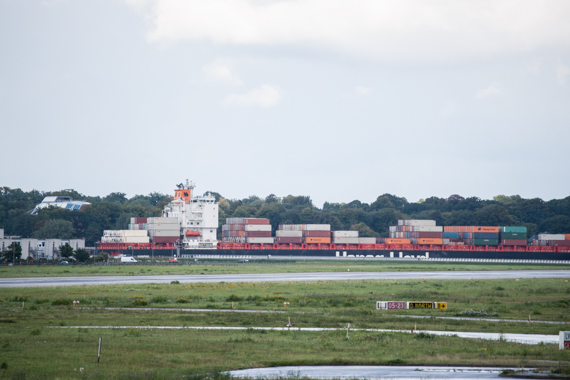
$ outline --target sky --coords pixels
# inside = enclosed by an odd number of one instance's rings
[[[155,191],[172,195],[175,185],[188,179],[195,182],[197,192],[214,191],[229,199],[271,195],[309,195],[318,207],[327,202],[371,202],[386,192],[415,201],[432,196],[447,197],[452,194],[490,199],[499,193],[546,200],[570,197],[570,2],[566,0],[413,0],[0,0],[0,186],[45,191],[72,189],[91,196],[122,192],[130,197]]]

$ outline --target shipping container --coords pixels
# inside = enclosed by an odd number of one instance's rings
[[[302,231],[303,236],[308,237],[331,237],[331,231],[327,231],[311,230],[304,230],[306,231]]]
[[[472,244],[477,245],[498,245],[498,239],[472,239]]]
[[[468,232],[472,233],[476,232],[481,233],[498,233],[499,231],[499,227],[487,226],[447,226],[445,227],[444,228],[444,232]]]
[[[279,237],[276,237],[275,240],[276,243],[285,244],[302,244],[302,237],[294,237],[283,236]]]
[[[359,244],[359,238],[357,237],[334,237],[333,239],[333,243],[336,244]]]
[[[151,217],[147,218],[147,224],[156,224],[160,223],[167,224],[177,224],[179,223],[178,218],[164,217]]]
[[[539,234],[538,237],[539,240],[566,240],[566,235],[564,234]]]
[[[550,240],[547,245],[550,246],[556,246],[560,247],[562,246],[566,247],[570,247],[570,240]]]
[[[245,231],[270,231],[272,230],[272,226],[268,224],[246,224],[245,227]]]
[[[424,232],[443,232],[443,227],[441,226],[414,226],[413,229],[413,231]]]
[[[428,245],[439,245],[443,244],[443,242],[441,238],[418,238],[417,240],[417,244]]]
[[[521,226],[503,226],[505,227],[500,227],[500,232],[505,233],[520,233],[527,234],[527,227]]]
[[[515,246],[523,246],[527,245],[527,240],[525,239],[502,239],[501,242],[502,245]]]
[[[311,243],[330,244],[331,242],[331,238],[329,237],[304,237],[305,243]]]
[[[153,230],[151,231],[147,231],[149,232],[149,236],[180,236],[180,231],[172,230]]]
[[[497,233],[488,233],[474,232],[473,234],[473,238],[476,239],[497,239],[499,238],[499,234]]]
[[[157,236],[152,238],[154,243],[164,244],[168,243],[169,244],[174,244],[178,241],[181,240],[177,237],[165,237]]]
[[[331,228],[330,224],[306,224],[304,228],[305,231],[329,231],[332,229]]]
[[[421,238],[437,238],[441,239],[443,234],[442,232],[415,232],[411,233],[410,237]],[[412,236],[412,234],[417,234],[417,236]]]
[[[173,224],[159,223],[155,223],[157,224],[147,224],[147,230],[180,230],[181,226],[177,223]]]
[[[436,221],[434,220],[398,220],[398,225],[415,226],[436,226]]]
[[[339,237],[354,238],[358,238],[358,231],[333,231],[333,237],[335,238]]]
[[[451,239],[455,238],[456,239],[460,238],[459,233],[460,232],[443,232],[442,234],[442,238]]]
[[[565,240],[570,240],[570,234],[566,234],[565,236]]]
[[[376,238],[374,237],[360,237],[358,238],[359,244],[376,244]]]
[[[275,233],[276,237],[293,237],[298,238],[296,237],[302,238],[303,235],[303,231],[290,231],[276,230]]]
[[[501,239],[527,239],[527,235],[526,233],[510,232],[504,232],[502,233],[501,234]]]
[[[384,244],[411,244],[411,243],[410,239],[402,239],[388,238],[384,238]]]
[[[272,232],[270,231],[244,231],[246,237],[272,237]]]
[[[273,244],[274,242],[274,238],[272,237],[249,237],[245,239],[247,243],[256,244]]]

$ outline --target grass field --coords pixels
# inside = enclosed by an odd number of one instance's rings
[[[534,346],[503,342],[432,336],[423,334],[352,332],[350,341],[345,339],[346,333],[342,331],[327,332],[227,331],[132,329],[95,329],[90,326],[197,326],[284,327],[290,317],[294,327],[317,327],[344,328],[348,322],[354,327],[411,330],[417,322],[417,330],[433,330],[520,333],[557,334],[559,330],[570,330],[570,283],[563,279],[478,280],[418,280],[321,281],[309,282],[153,284],[31,288],[2,288],[0,295],[0,379],[28,379],[32,378],[137,379],[188,378],[189,373],[279,365],[326,364],[409,364],[525,366],[555,366],[569,364],[570,354],[551,344]],[[490,317],[501,318],[544,320],[569,322],[569,325],[533,324],[524,323],[402,318],[395,314],[438,316],[452,316],[471,310],[482,310]],[[374,303],[379,300],[448,301],[448,310],[421,310],[377,311]],[[230,309],[233,303],[236,309],[283,311],[283,302],[290,302],[286,313],[244,313],[143,310],[142,307]],[[103,336],[103,359],[96,365],[98,336]],[[427,265],[422,268],[449,268],[450,264],[418,263]],[[391,263],[391,270],[410,270],[408,265]],[[187,267],[150,268],[156,270],[181,270]],[[87,328],[57,329],[58,326],[87,326]],[[261,269],[273,267],[260,264],[247,269]],[[383,265],[371,264],[371,268],[381,269]],[[82,308],[72,308],[75,299]],[[203,270],[224,267],[202,266]],[[462,269],[479,267],[466,264]],[[147,269],[129,266],[128,270]],[[138,310],[125,310],[120,307],[132,307]],[[486,270],[499,268],[486,266]]]
[[[197,262],[181,260],[182,264],[157,265],[145,264],[103,265],[27,265],[8,267],[0,267],[0,278],[19,277],[80,276],[119,275],[151,275],[174,274],[227,274],[262,273],[334,272],[353,271],[449,271],[524,270],[537,269],[570,270],[570,265],[507,263],[451,263],[439,262],[403,261],[357,260],[337,260],[252,260],[247,263],[238,264],[233,261],[210,260]]]

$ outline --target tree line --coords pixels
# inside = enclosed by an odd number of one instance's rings
[[[253,196],[242,199],[228,199],[217,193],[213,193],[219,204],[219,227],[230,217],[253,217],[270,219],[273,229],[277,229],[279,224],[298,224],[319,223],[330,224],[333,230],[358,230],[361,236],[388,237],[388,226],[396,225],[398,219],[431,219],[444,226],[474,225],[491,226],[527,226],[530,236],[543,232],[554,233],[570,233],[570,197],[545,201],[539,198],[526,199],[516,195],[511,196],[499,195],[490,200],[473,197],[466,198],[456,194],[446,198],[432,197],[409,203],[405,198],[389,194],[380,195],[370,204],[355,200],[349,203],[337,203],[325,202],[322,208],[316,207],[309,196],[287,196],[281,197],[271,194],[264,198]],[[172,200],[172,196],[156,193],[137,195],[129,199],[124,193],[112,193],[104,197],[85,196],[72,190],[54,192],[24,191],[5,187],[0,189],[0,228],[4,228],[6,235],[40,238],[85,238],[88,247],[100,240],[104,229],[127,229],[131,217],[146,217],[161,216],[163,207]],[[59,208],[41,209],[37,215],[27,214],[46,196],[63,195],[93,203],[79,211],[71,211]]]

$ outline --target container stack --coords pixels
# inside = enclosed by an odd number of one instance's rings
[[[443,244],[443,227],[437,226],[435,220],[398,220],[398,226],[389,226],[389,239],[385,239],[385,244],[411,244],[434,245],[439,245]]]
[[[333,231],[333,243],[336,244],[359,244],[359,232],[357,231]]]
[[[500,234],[500,240],[502,245],[513,246],[527,246],[527,227],[521,226],[505,226],[499,228]]]
[[[104,234],[100,241],[103,243],[131,243],[135,244],[140,243],[149,243],[149,238],[146,230],[104,230]]]
[[[331,226],[328,224],[285,224],[283,225],[279,225],[279,229],[276,233],[277,238],[285,237],[289,237],[289,233],[295,233],[295,237],[299,238],[299,231],[301,234],[302,242],[312,244],[331,244]],[[279,240],[277,241],[286,243],[290,241]]]
[[[458,235],[453,234],[448,234],[445,236],[454,236],[453,240],[457,235],[458,239],[462,239],[465,245],[499,245],[499,227],[487,226],[446,226],[444,229],[444,233],[458,233]]]
[[[131,217],[129,227],[128,225],[129,230],[146,230],[147,218],[148,217]]]
[[[559,247],[564,246],[570,246],[570,234],[538,234],[538,240],[535,240],[535,245]]]
[[[180,236],[181,231],[179,222],[177,217],[170,218],[164,217],[147,217],[146,229],[147,229],[152,242],[162,244],[174,244],[181,239]]]
[[[274,244],[274,239],[272,236],[272,229],[268,219],[262,218],[226,218],[226,224],[222,225],[222,241],[225,242],[241,243],[262,244]]]

